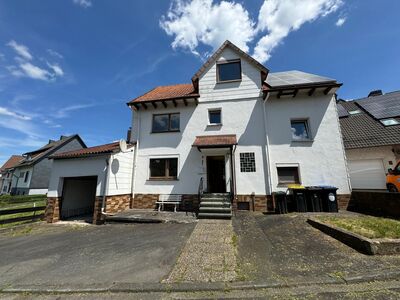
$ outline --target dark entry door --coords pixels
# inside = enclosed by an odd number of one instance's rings
[[[207,159],[207,168],[208,188],[208,192],[215,193],[224,193],[226,192],[225,179],[225,157],[223,156],[208,156]]]

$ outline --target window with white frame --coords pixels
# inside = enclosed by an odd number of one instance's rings
[[[208,120],[210,125],[220,125],[222,124],[221,109],[219,108],[217,109],[209,109],[208,113],[208,117],[210,119]]]
[[[295,120],[291,120],[291,128],[292,140],[295,141],[302,141],[311,140],[311,137],[309,129],[308,120],[306,119],[297,119]]]
[[[299,170],[298,166],[277,166],[278,182],[280,184],[285,184],[283,185],[290,184],[299,184],[300,182],[299,174]]]
[[[240,153],[240,168],[241,172],[256,172],[255,157],[255,153],[253,152],[248,152],[244,153]]]

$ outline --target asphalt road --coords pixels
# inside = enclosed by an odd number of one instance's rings
[[[42,284],[56,286],[97,286],[117,282],[135,282],[140,283],[153,282],[159,282],[169,274],[179,255],[181,250],[196,224],[131,224],[127,225],[117,224],[98,226],[89,226],[81,227],[68,225],[51,225],[43,224],[29,229],[22,229],[12,233],[0,233],[0,287],[12,285],[38,285]]]

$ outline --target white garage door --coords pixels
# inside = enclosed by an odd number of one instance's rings
[[[364,160],[354,160],[348,161],[349,169],[351,184],[353,189],[386,189],[386,177],[384,168],[383,161],[378,159],[366,159]]]

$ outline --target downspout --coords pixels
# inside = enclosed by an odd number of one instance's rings
[[[139,148],[140,134],[140,117],[138,113],[136,114],[137,118],[137,135],[135,149],[133,166],[132,175],[131,189],[131,193],[132,201],[131,200],[132,207],[134,206],[135,190],[135,181],[136,175],[137,157]],[[133,116],[134,116],[134,109],[132,108],[131,107]],[[136,128],[132,127],[133,133],[135,129]]]
[[[269,141],[268,130],[266,114],[266,104],[270,94],[268,92],[264,100],[263,101],[263,106],[264,124],[265,130],[266,144],[266,148],[265,146],[266,151],[266,155],[268,172],[267,176],[268,180],[268,189],[269,195],[272,195],[272,188],[271,169],[270,160]]]
[[[102,201],[101,213],[102,215],[106,215],[105,210],[106,199],[106,195],[108,191],[109,177],[110,166],[112,158],[112,153],[111,153],[108,159],[105,160],[106,164],[106,168],[104,182],[103,194]]]

